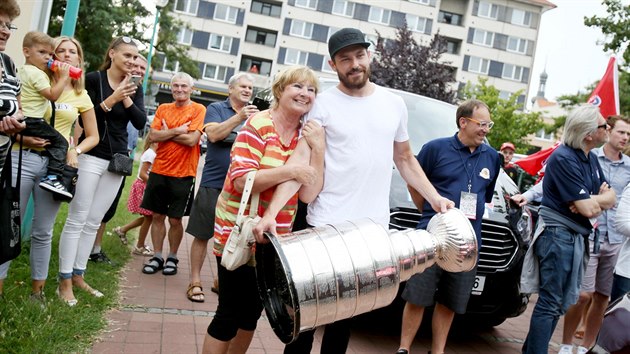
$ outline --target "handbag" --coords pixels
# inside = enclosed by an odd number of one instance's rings
[[[112,157],[108,165],[107,170],[113,173],[124,176],[131,176],[133,169],[133,160],[127,155],[120,153],[113,153],[111,146],[111,139],[109,135],[109,131],[107,122],[107,118],[105,118],[105,134],[103,134],[107,136],[110,150]],[[101,72],[99,72],[99,89],[101,102],[103,102],[102,83]]]
[[[261,218],[257,214],[259,199],[259,193],[255,193],[251,199],[251,204],[249,210],[249,215],[245,216],[243,215],[248,203],[252,188],[255,176],[255,170],[248,173],[239,208],[235,224],[232,229],[224,248],[221,260],[221,265],[231,271],[236,269],[245,264],[255,265],[255,261],[253,255],[253,247],[255,240],[253,233],[253,229]]]
[[[21,180],[22,152],[22,147],[20,142],[20,150],[16,185],[14,188],[11,183],[12,175],[11,150],[10,152],[11,142],[9,142],[9,148],[0,177],[0,264],[1,264],[16,258],[21,253],[21,219],[20,212],[19,195]]]

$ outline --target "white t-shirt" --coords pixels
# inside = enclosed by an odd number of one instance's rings
[[[143,152],[143,153],[140,158],[140,164],[145,163],[143,162],[148,162],[152,165],[156,156],[156,152],[152,149],[150,148]],[[137,178],[140,179],[140,172],[141,168],[139,168]],[[147,172],[150,172],[151,168],[150,166]]]
[[[408,140],[407,124],[408,114],[402,98],[377,85],[375,91],[368,97],[353,97],[345,94],[335,87],[325,91],[318,96],[312,109],[305,119],[314,119],[325,128],[326,140],[324,182],[323,188],[316,199],[308,207],[307,221],[310,225],[317,226],[368,217],[388,229],[389,215],[389,194],[392,175],[394,142],[403,142]]]

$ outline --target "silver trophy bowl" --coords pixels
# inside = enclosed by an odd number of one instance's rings
[[[409,279],[413,274],[420,273],[435,264],[450,272],[471,271],[476,264],[478,251],[476,236],[471,224],[460,210],[451,208],[448,212],[435,215],[430,221],[426,230],[386,230],[380,225],[369,219],[364,219],[308,229],[277,237],[270,236],[271,243],[257,246],[256,257],[256,267],[258,287],[268,319],[276,335],[285,343],[290,343],[303,331],[368,312],[389,305],[397,295],[400,283]]]

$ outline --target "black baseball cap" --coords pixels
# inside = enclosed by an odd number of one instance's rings
[[[334,55],[340,50],[346,47],[353,45],[360,45],[364,47],[364,48],[368,48],[372,43],[365,41],[365,35],[360,30],[353,28],[343,28],[333,34],[330,38],[328,42],[328,46],[330,57],[334,59]]]

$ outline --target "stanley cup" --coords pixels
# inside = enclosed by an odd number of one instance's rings
[[[413,274],[420,273],[435,263],[443,269],[452,272],[472,271],[477,260],[477,242],[473,226],[459,209],[451,209],[447,212],[435,215],[430,221],[426,230],[386,230],[380,225],[369,219],[347,222],[304,230],[279,237],[270,237],[271,243],[264,245],[257,245],[256,268],[259,290],[267,316],[276,335],[285,343],[290,343],[303,331],[368,312],[389,305],[397,295],[400,283],[409,279]]]

